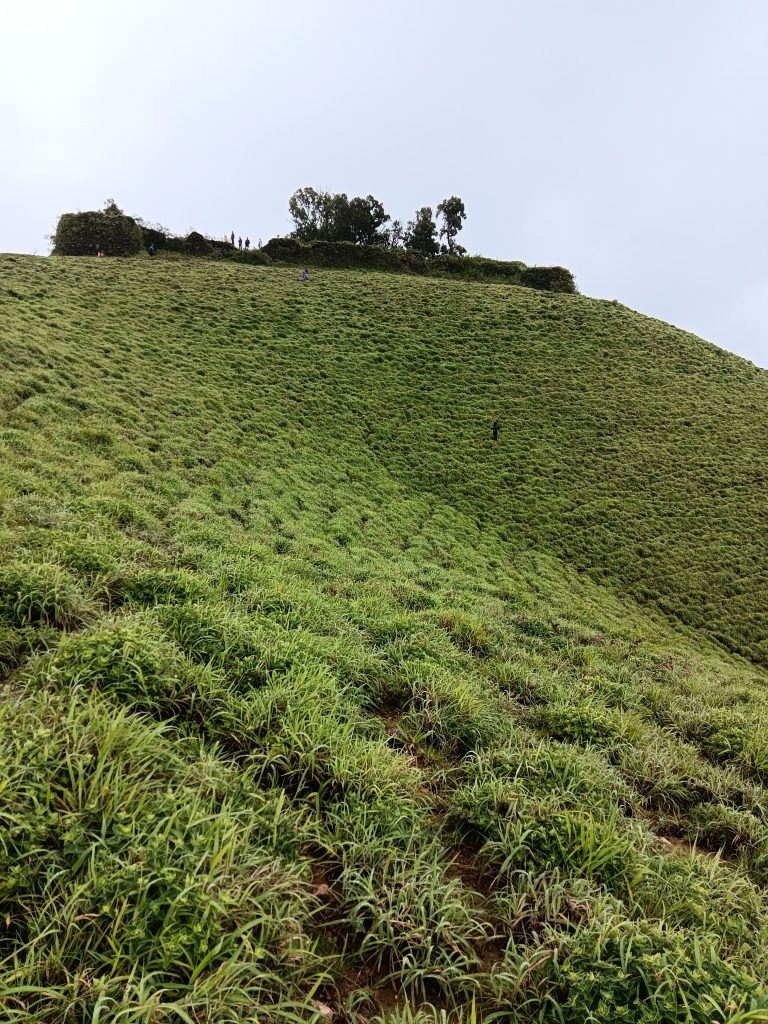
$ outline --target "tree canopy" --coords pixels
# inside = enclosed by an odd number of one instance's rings
[[[432,207],[424,206],[417,211],[414,220],[409,222],[406,231],[406,248],[419,252],[428,257],[436,255],[439,251],[439,244],[437,238],[437,227],[433,217]]]
[[[335,194],[325,191],[319,191],[311,187],[304,187],[294,192],[289,201],[289,211],[294,223],[293,237],[301,241],[325,240],[330,241],[344,241],[369,245],[387,245],[388,235],[382,228],[390,219],[381,202],[371,195],[349,199],[345,192]]]
[[[463,246],[457,244],[456,236],[461,229],[466,218],[465,206],[461,198],[453,196],[443,200],[437,207],[437,213],[442,221],[439,233],[440,238],[446,238],[445,251],[452,254],[462,254],[466,252]]]
[[[294,226],[291,237],[302,242],[318,241],[347,242],[398,249],[403,247],[430,257],[437,255],[441,250],[432,206],[425,206],[416,211],[415,217],[404,226],[400,220],[391,218],[380,201],[371,194],[349,198],[346,193],[335,193],[306,186],[295,191],[289,201],[289,210]],[[455,241],[466,217],[464,203],[459,197],[453,196],[443,200],[437,207],[437,213],[441,220],[439,239],[446,239],[442,251],[453,254],[463,254],[466,250]]]

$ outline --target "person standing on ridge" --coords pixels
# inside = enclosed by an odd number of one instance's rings
[[[230,237],[230,241],[232,246],[234,247],[235,241],[234,231],[232,231]]]
[[[243,245],[242,236],[238,237],[238,247],[241,251],[243,247]]]
[[[246,237],[244,244],[246,250],[249,250],[250,246],[250,241],[249,237]]]

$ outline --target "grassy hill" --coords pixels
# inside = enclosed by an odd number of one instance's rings
[[[611,303],[504,286],[324,270],[303,287],[295,270],[178,260],[36,259],[0,256],[0,730],[0,1004],[3,1021],[161,1022],[381,1021],[738,1022],[768,1020],[768,726],[764,512],[768,374],[699,340]]]

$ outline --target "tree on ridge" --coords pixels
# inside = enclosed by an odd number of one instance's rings
[[[442,218],[442,225],[439,232],[439,236],[446,239],[444,250],[451,254],[456,254],[460,255],[466,252],[465,248],[456,242],[456,236],[462,228],[463,221],[467,218],[463,201],[457,195],[443,200],[437,207],[437,214]]]
[[[439,244],[437,238],[437,227],[433,217],[432,207],[426,206],[418,209],[414,220],[408,222],[406,233],[406,248],[421,253],[427,257],[436,255],[439,251]]]

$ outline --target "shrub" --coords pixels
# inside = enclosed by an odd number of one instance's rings
[[[262,249],[252,248],[248,250],[235,248],[215,240],[209,240],[212,247],[212,255],[213,259],[225,260],[252,265],[267,265],[271,263],[270,255]]]
[[[154,246],[156,250],[166,248],[168,241],[168,235],[163,231],[158,228],[152,228],[143,224],[139,225],[141,231],[143,248],[147,248],[150,244]]]
[[[269,240],[263,247],[263,249],[271,259],[280,261],[291,262],[301,258],[302,252],[305,247],[296,239],[285,237],[276,237]]]
[[[522,275],[521,284],[528,287],[549,291],[574,293],[577,291],[573,275],[567,268],[556,266],[550,267],[526,267]]]
[[[576,293],[576,287],[572,273],[561,267],[527,267],[523,262],[494,260],[481,257],[461,257],[445,254],[429,259],[416,252],[343,242],[317,241],[303,243],[293,238],[272,238],[262,248],[273,261],[312,266],[371,269],[403,273],[419,273],[437,276],[451,276],[471,280],[488,280],[544,290]]]
[[[143,241],[142,232],[135,220],[119,211],[108,210],[61,214],[54,237],[54,253],[58,255],[96,255],[99,245],[108,256],[122,256],[135,255],[142,249]]]
[[[209,256],[213,251],[213,247],[210,241],[197,231],[191,231],[186,239],[186,250],[190,255],[197,256]]]
[[[445,253],[432,260],[430,266],[433,271],[442,275],[477,280],[489,280],[518,285],[523,285],[523,275],[527,268],[525,264],[519,261],[501,261],[477,256],[473,257],[461,257]]]

